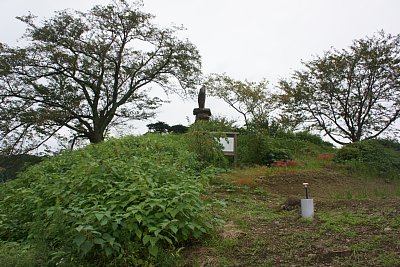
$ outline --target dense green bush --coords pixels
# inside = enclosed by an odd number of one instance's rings
[[[36,156],[34,155],[22,154],[20,155],[9,155],[11,156],[0,155],[0,182],[4,182],[15,178],[18,172],[22,172],[23,171],[28,167],[32,165],[36,164],[43,160],[43,157]]]
[[[269,165],[275,161],[282,161],[293,159],[298,155],[304,156],[307,155],[314,157],[322,152],[331,153],[333,149],[331,144],[322,140],[319,136],[316,136],[306,132],[297,133],[283,132],[276,136],[270,136],[268,131],[264,131],[263,128],[255,131],[242,131],[238,137],[238,147],[239,163],[243,165],[251,165],[255,164],[262,165]]]
[[[204,207],[200,198],[202,187],[201,176],[195,154],[189,152],[181,136],[146,135],[141,137],[129,137],[118,140],[111,140],[99,145],[91,145],[84,149],[66,153],[43,162],[30,168],[16,179],[0,185],[0,238],[4,241],[27,241],[46,244],[53,258],[47,260],[59,264],[71,264],[75,261],[86,262],[96,266],[106,265],[111,262],[118,266],[131,265],[129,266],[143,265],[145,261],[162,254],[164,249],[173,248],[178,244],[192,237],[196,238],[208,231],[211,226],[204,212]]]
[[[227,167],[227,157],[225,157],[222,151],[222,147],[217,140],[219,138],[225,138],[224,132],[228,132],[239,131],[237,148],[238,150],[238,162],[242,165],[252,165],[256,164],[261,165],[268,165],[272,163],[276,160],[288,160],[292,158],[290,151],[282,147],[276,147],[274,143],[274,139],[269,136],[266,130],[250,130],[238,129],[234,127],[232,122],[219,118],[219,119],[208,121],[198,121],[191,126],[187,135],[187,138],[190,150],[196,153],[198,157],[204,164],[222,167]]]
[[[354,143],[345,146],[338,150],[334,160],[345,165],[346,167],[354,172],[363,173],[375,176],[380,176],[387,179],[400,178],[400,145],[397,141],[385,139],[374,139],[372,140],[367,140]]]
[[[239,135],[238,140],[238,151],[239,163],[243,165],[269,165],[278,160],[288,160],[293,158],[289,150],[282,148],[277,147],[274,143],[274,139],[269,137],[265,132],[261,131],[257,131],[253,132],[243,132]]]
[[[218,142],[218,138],[222,138],[225,137],[224,132],[232,132],[234,129],[231,123],[225,119],[219,119],[221,118],[208,121],[198,121],[191,125],[188,132],[185,137],[190,151],[194,152],[197,156],[198,160],[201,161],[203,166],[212,166],[216,167],[227,168],[229,163],[222,150],[222,145]]]

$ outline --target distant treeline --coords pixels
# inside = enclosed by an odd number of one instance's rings
[[[23,171],[28,167],[32,165],[36,164],[42,161],[44,157],[37,156],[25,154],[20,155],[0,156],[0,182],[4,182],[8,180],[14,179],[18,173]]]

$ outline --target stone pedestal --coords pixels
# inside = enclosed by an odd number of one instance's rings
[[[196,117],[196,121],[201,120],[209,121],[207,120],[209,120],[211,116],[211,112],[209,108],[195,108],[193,111],[193,115],[197,116]]]

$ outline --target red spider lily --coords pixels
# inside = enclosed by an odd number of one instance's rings
[[[333,155],[319,155],[318,158],[320,160],[331,160],[333,157]]]
[[[299,162],[298,162],[294,160],[275,160],[272,165],[275,167],[280,167],[295,166],[300,165]]]

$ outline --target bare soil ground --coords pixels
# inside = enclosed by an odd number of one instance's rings
[[[185,248],[183,255],[185,266],[389,266],[400,266],[400,181],[386,181],[382,179],[376,179],[346,176],[332,169],[327,166],[318,170],[285,169],[268,175],[265,168],[238,171],[221,176],[211,185],[205,197],[211,204],[214,218],[225,220],[225,224],[220,225],[213,236]],[[313,220],[301,218],[298,200],[304,196],[303,182],[310,183],[310,195],[315,201],[315,216]]]

